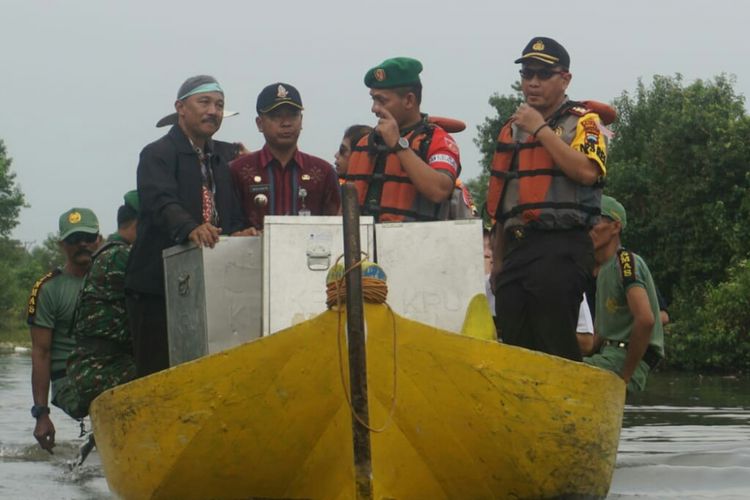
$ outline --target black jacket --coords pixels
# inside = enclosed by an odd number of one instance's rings
[[[131,250],[125,280],[125,289],[137,292],[164,295],[164,277],[161,250],[186,241],[191,231],[202,223],[201,169],[198,157],[183,131],[175,124],[165,136],[148,145],[142,150],[137,170],[137,186],[140,202],[136,241]],[[223,151],[219,150],[210,156],[215,186],[215,201],[223,236],[243,228],[243,218],[241,208],[232,188],[229,170]],[[212,144],[208,143],[207,150],[211,149]]]

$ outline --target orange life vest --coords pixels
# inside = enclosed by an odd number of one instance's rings
[[[456,220],[473,219],[478,217],[478,212],[472,196],[469,190],[466,186],[460,179],[456,179],[454,190],[450,199],[450,208],[448,218],[450,220]]]
[[[353,147],[345,180],[354,182],[358,192],[358,199],[362,215],[372,215],[378,222],[401,221],[430,221],[447,219],[448,202],[434,203],[419,194],[401,165],[397,155],[382,143],[382,139],[373,132],[362,139]],[[425,162],[433,133],[436,125],[425,120],[404,136],[409,141],[410,147]]]
[[[513,140],[511,123],[507,122],[500,131],[491,168],[491,174],[487,196],[486,208],[491,217],[507,227],[529,224],[545,229],[567,229],[575,227],[587,227],[593,224],[600,213],[602,183],[598,182],[592,186],[581,185],[572,180],[556,165],[547,151],[535,137],[529,136],[524,143]],[[569,145],[575,137],[578,118],[592,112],[589,108],[570,100],[548,120],[550,127],[562,134],[561,138]],[[507,198],[512,205],[509,210],[503,213],[503,201]]]

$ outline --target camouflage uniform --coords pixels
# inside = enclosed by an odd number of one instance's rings
[[[124,279],[130,246],[116,234],[109,237],[107,244],[94,254],[92,266],[85,278],[78,301],[72,332],[76,345],[68,359],[67,374],[72,381],[78,395],[80,410],[87,414],[90,402],[102,392],[135,378],[135,367],[130,333],[128,327],[125,306]]]

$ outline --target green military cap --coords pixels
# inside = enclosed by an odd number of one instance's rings
[[[61,215],[59,219],[59,238],[63,240],[73,233],[80,232],[94,234],[99,233],[99,221],[93,211],[87,208],[77,208],[72,208]]]
[[[627,224],[626,212],[622,204],[618,202],[615,198],[606,195],[602,195],[601,204],[601,215],[609,218],[615,221],[619,221],[621,225],[623,231]]]
[[[388,89],[416,85],[422,85],[419,76],[423,68],[422,64],[416,59],[405,57],[396,57],[384,61],[367,72],[364,79],[365,85],[370,88]]]
[[[127,205],[137,212],[139,212],[139,198],[137,190],[128,191],[123,197],[125,205]]]

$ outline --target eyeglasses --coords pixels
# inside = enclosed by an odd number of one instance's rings
[[[77,245],[83,243],[90,244],[96,242],[99,236],[98,233],[93,234],[91,233],[80,232],[76,232],[66,237],[63,241],[69,245]]]
[[[519,72],[523,80],[531,80],[536,76],[539,80],[544,81],[548,80],[557,74],[562,74],[566,71],[557,71],[543,68],[537,69],[522,68]]]

